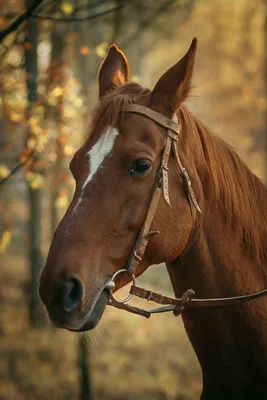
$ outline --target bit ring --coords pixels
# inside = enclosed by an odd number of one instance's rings
[[[132,297],[134,295],[130,294],[124,299],[120,300],[115,299],[112,293],[112,289],[116,288],[115,287],[114,279],[120,274],[124,273],[128,273],[126,269],[121,269],[117,271],[116,271],[111,278],[107,283],[105,287],[105,289],[107,289],[109,290],[111,295],[117,302],[121,303],[125,303],[129,301]],[[136,282],[134,273],[133,275],[132,273],[131,277],[133,284],[134,286]]]

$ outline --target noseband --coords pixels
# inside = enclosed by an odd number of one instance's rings
[[[115,273],[105,287],[110,291],[109,305],[121,309],[149,318],[152,313],[158,313],[172,311],[176,317],[187,307],[207,307],[228,306],[240,302],[252,300],[267,294],[267,289],[247,295],[231,297],[219,298],[199,299],[195,298],[195,292],[191,289],[187,290],[180,298],[171,298],[139,287],[135,285],[135,272],[144,255],[148,242],[151,237],[160,233],[159,231],[152,231],[150,230],[157,208],[161,194],[168,205],[171,205],[169,196],[168,173],[169,169],[168,167],[170,155],[172,151],[176,160],[184,186],[186,195],[190,206],[192,221],[195,212],[202,213],[193,190],[189,176],[180,159],[177,144],[179,139],[180,127],[176,114],[170,119],[155,111],[144,106],[133,104],[129,104],[125,112],[130,113],[137,113],[145,116],[167,129],[166,145],[163,150],[160,166],[158,170],[153,192],[144,222],[126,266],[126,268],[115,272]],[[133,283],[129,294],[125,300],[116,300],[111,292],[115,287],[114,280],[118,274],[126,273],[131,276]],[[133,295],[163,305],[160,307],[149,309],[142,309],[126,304]]]

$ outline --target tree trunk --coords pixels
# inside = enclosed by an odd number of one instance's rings
[[[63,86],[64,76],[64,68],[63,61],[64,63],[65,34],[55,25],[53,29],[51,41],[52,41],[52,55],[51,59],[50,82],[53,83],[55,82],[55,77],[59,77],[56,83],[61,86]],[[56,148],[57,158],[51,169],[51,178],[50,199],[51,221],[51,236],[53,236],[59,221],[58,211],[56,205],[56,201],[58,197],[58,193],[59,175],[62,168],[62,156],[59,142],[56,140]],[[61,94],[58,99],[57,105],[57,109],[54,115],[56,119],[55,124],[56,124],[57,138],[59,138],[60,134],[60,127],[63,123],[63,94]]]
[[[33,189],[27,181],[29,200],[29,251],[30,277],[28,305],[29,309],[29,322],[32,327],[39,327],[43,325],[45,320],[43,309],[39,300],[37,289],[39,275],[43,265],[41,246],[41,218],[42,214],[41,209],[42,189]],[[37,60],[37,33],[38,35],[37,22],[30,19],[25,30],[25,43],[28,43],[25,47],[25,68],[27,76],[28,104],[28,118],[31,116],[34,104],[37,100],[37,79],[38,75]],[[27,0],[26,7],[31,7],[33,3],[33,0]],[[28,129],[27,138],[30,133],[29,127]]]
[[[264,32],[264,38],[263,42],[264,48],[263,72],[264,76],[263,75],[264,87],[264,94],[265,98],[264,117],[265,127],[264,125],[265,145],[265,152],[264,156],[265,164],[265,182],[267,185],[267,47],[267,8],[265,5],[265,11]]]
[[[80,379],[80,389],[79,400],[91,400],[93,399],[92,390],[92,386],[90,376],[90,371],[88,351],[88,344],[86,336],[81,336],[79,337],[78,346],[78,366],[80,373],[79,375]]]

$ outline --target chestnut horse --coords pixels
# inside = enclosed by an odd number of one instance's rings
[[[134,104],[155,111],[168,121],[180,121],[180,136],[177,146],[181,162],[188,172],[197,203],[201,210],[201,215],[190,203],[177,167],[174,151],[170,152],[168,167],[169,206],[166,196],[161,195],[153,219],[152,228],[161,232],[152,236],[136,270],[136,276],[140,275],[152,264],[166,263],[175,295],[180,296],[188,287],[193,288],[199,298],[237,296],[262,290],[267,284],[267,191],[263,184],[247,167],[229,145],[209,131],[183,104],[189,94],[197,44],[195,38],[186,55],[161,77],[152,91],[145,89],[136,83],[128,83],[129,69],[126,56],[113,44],[99,69],[99,89],[100,101],[93,114],[89,135],[70,163],[70,168],[76,183],[74,197],[55,233],[44,269],[40,278],[39,294],[54,325],[73,331],[87,331],[96,326],[109,300],[108,282],[114,273],[126,265],[147,214],[166,143],[166,127],[145,115],[127,111],[127,107]],[[234,399],[247,400],[267,399],[267,299],[263,297],[249,302],[218,308],[187,308],[182,314],[185,329],[199,360],[203,374],[202,400]],[[121,274],[116,279],[116,289],[131,281],[131,275]]]

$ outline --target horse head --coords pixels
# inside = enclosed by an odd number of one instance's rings
[[[46,264],[40,278],[39,293],[51,320],[57,326],[71,330],[80,331],[92,329],[98,322],[107,304],[109,295],[106,285],[115,272],[122,268],[126,268],[129,257],[145,220],[162,161],[162,156],[167,140],[166,127],[145,115],[126,111],[130,105],[135,104],[157,112],[167,119],[177,120],[176,115],[190,90],[197,41],[194,39],[186,55],[176,64],[163,74],[152,91],[145,89],[136,83],[128,83],[129,67],[125,55],[113,44],[99,69],[99,103],[93,113],[88,137],[74,156],[70,164],[70,169],[76,183],[75,193],[71,202],[53,237]],[[171,150],[168,166],[168,181],[170,189],[170,202],[161,195],[153,220],[151,229],[161,233],[152,236],[135,272],[138,277],[151,265],[175,260],[186,248],[194,223],[189,201],[184,190],[183,179],[179,178],[179,173],[173,152]],[[116,279],[116,289],[128,283],[132,277],[122,273]],[[179,153],[183,164],[192,172],[183,153],[181,137],[181,150],[179,145]]]

